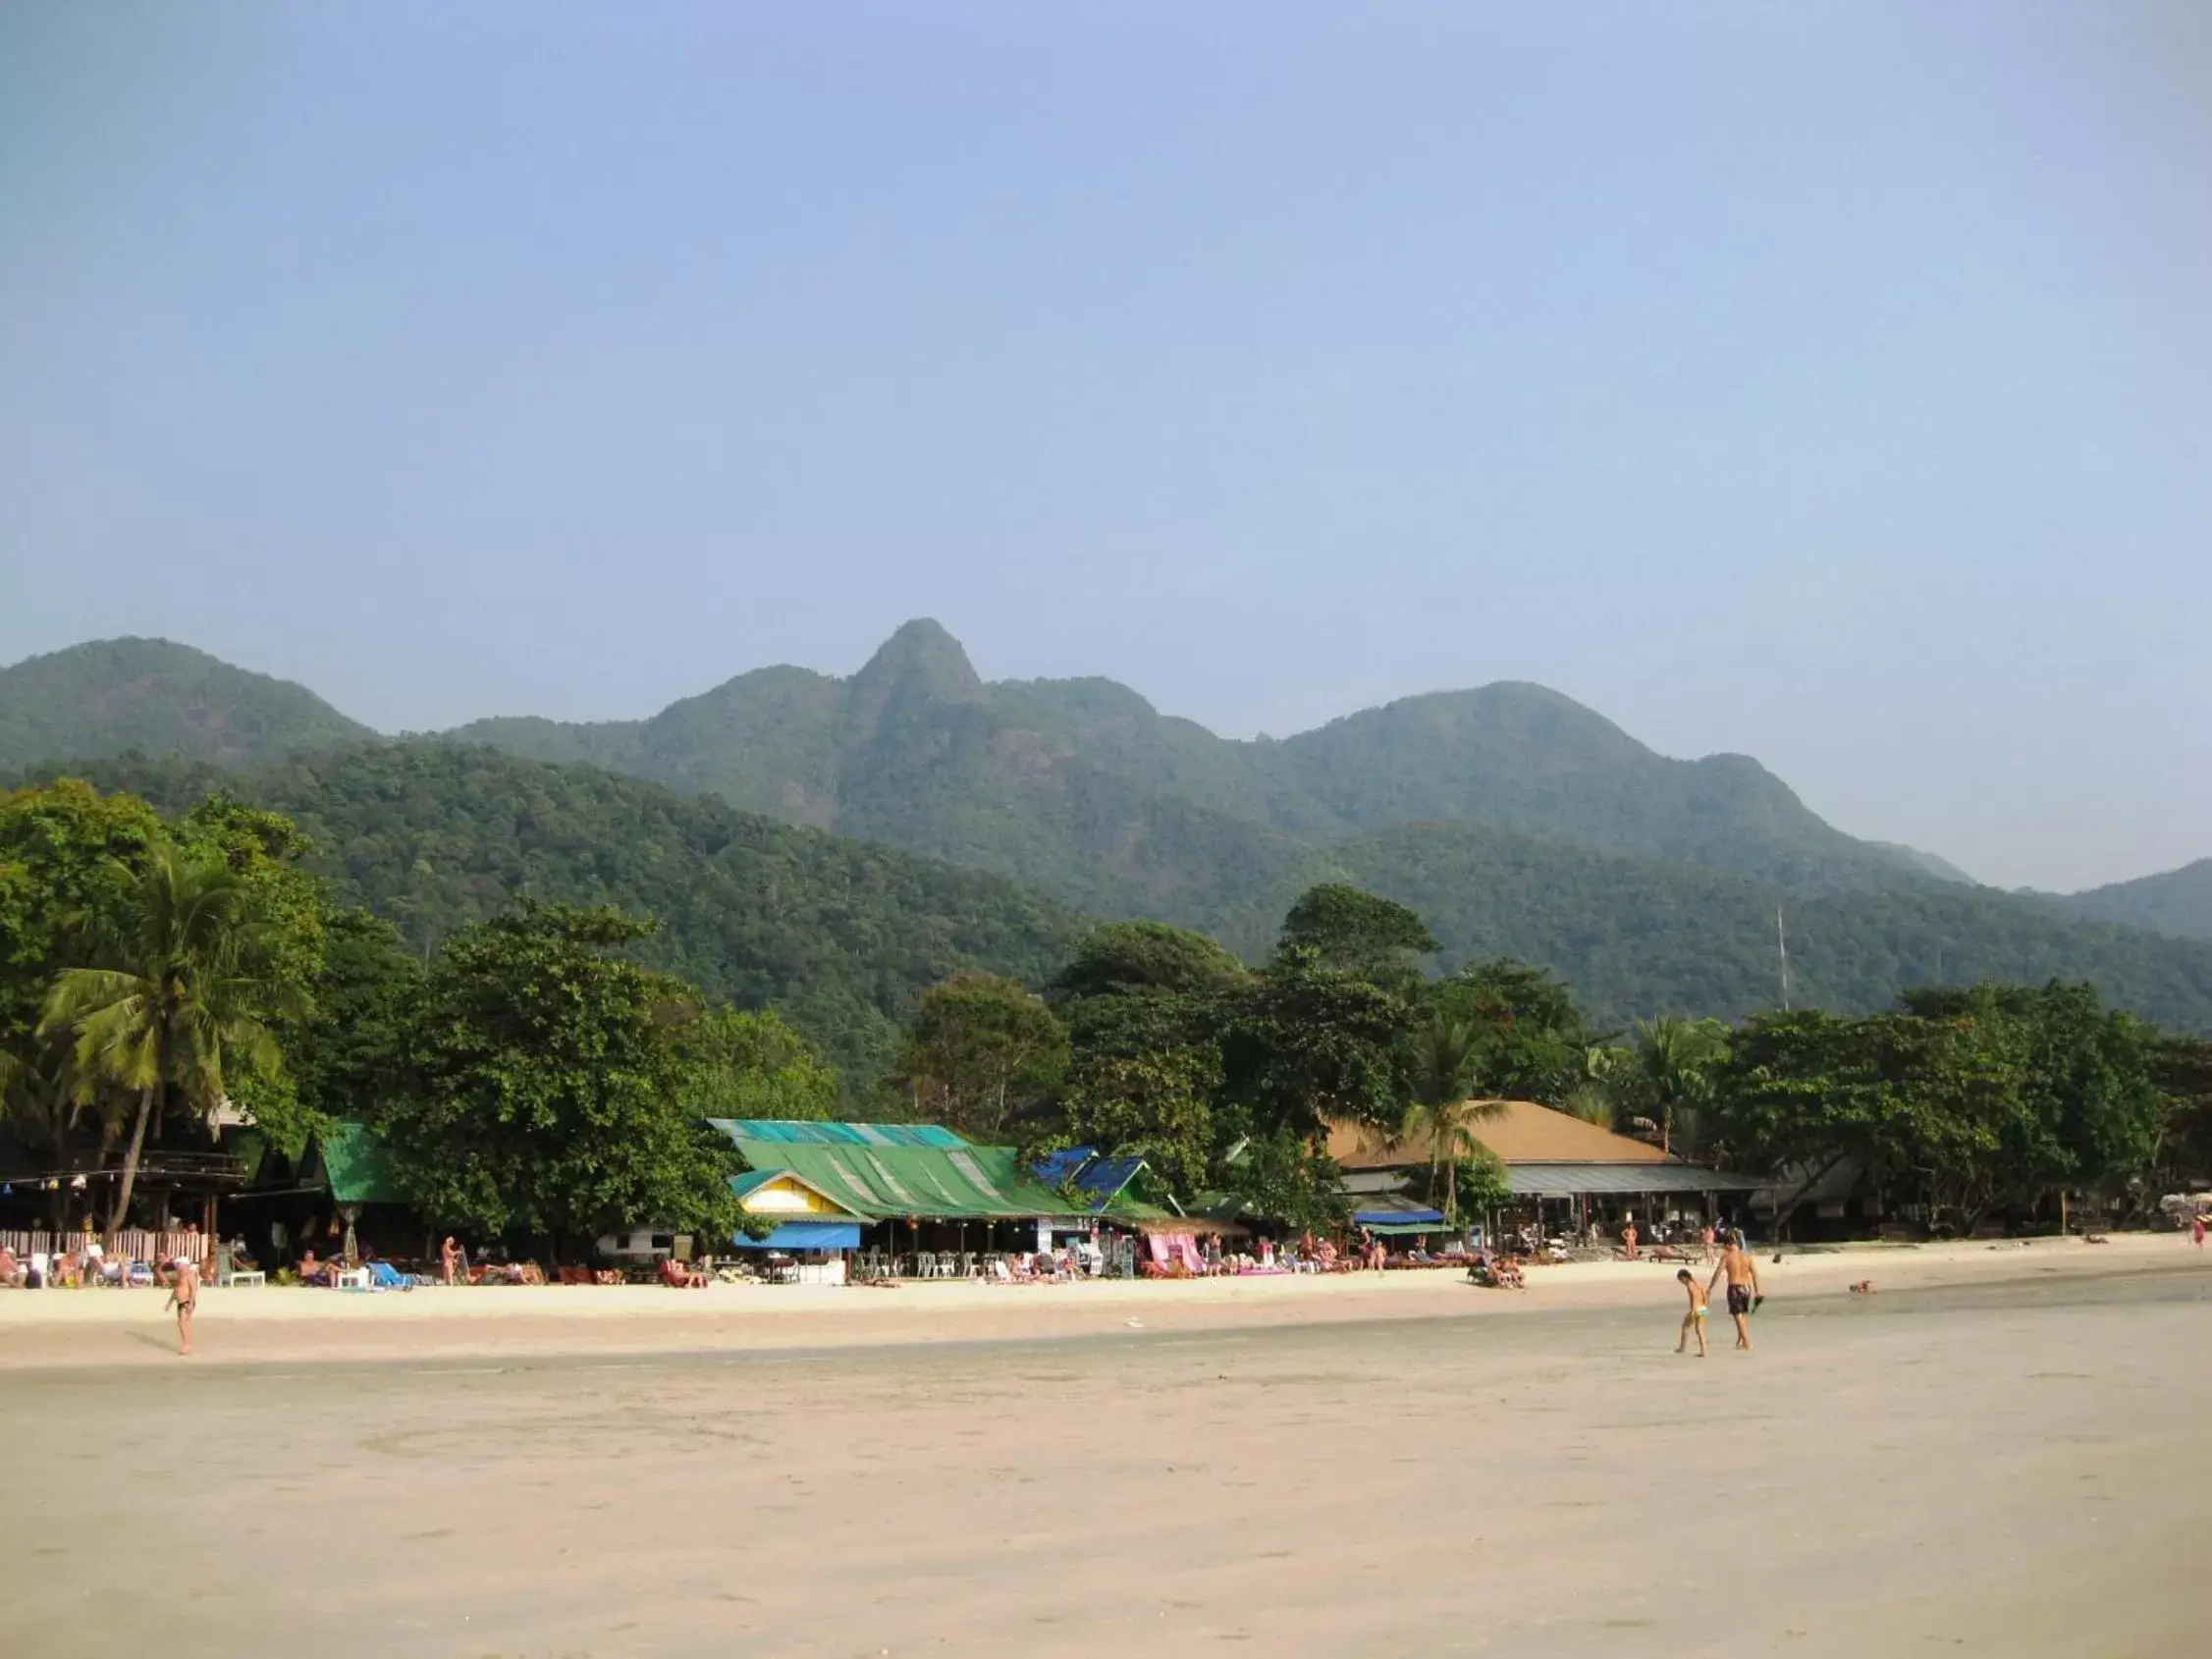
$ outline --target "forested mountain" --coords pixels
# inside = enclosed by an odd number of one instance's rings
[[[1232,741],[1160,713],[1128,688],[1102,679],[985,683],[940,624],[908,622],[848,681],[784,668],[750,672],[644,722],[574,725],[530,720],[481,722],[450,735],[551,760],[585,760],[796,820],[1002,871],[1069,902],[1109,909],[1157,907],[1165,896],[1236,882],[1235,865],[1256,837],[1290,836],[1310,843],[1384,825],[1432,820],[1470,822],[1566,838],[1599,849],[1718,868],[1807,886],[1894,886],[1927,879],[1918,854],[1851,838],[1823,823],[1753,760],[1732,755],[1686,763],[1659,756],[1570,698],[1516,682],[1406,699],[1282,741]]]
[[[1053,901],[1097,916],[1148,916],[1213,929],[1248,950],[1263,946],[1287,898],[1322,871],[1363,881],[1430,915],[1455,956],[1506,949],[1557,966],[1609,1014],[1675,1006],[1721,1014],[1762,1004],[1779,985],[1770,960],[1773,908],[1805,917],[1798,971],[1805,999],[1872,1007],[1915,979],[2097,973],[2113,996],[2182,1026],[2200,1026],[2192,957],[2070,920],[2046,902],[1981,889],[1932,856],[1841,834],[1749,758],[1665,759],[1572,700],[1525,683],[1409,698],[1282,741],[1226,741],[1104,678],[985,683],[942,626],[909,622],[849,679],[785,667],[754,670],[641,722],[568,724],[527,718],[480,722],[435,741],[625,774],[793,824],[836,830],[1009,877]],[[31,661],[0,674],[0,733],[38,732],[0,750],[21,765],[64,754],[181,753],[234,769],[365,732],[297,688],[236,671],[182,648],[127,640]],[[2186,933],[2192,870],[2058,903],[2086,916]],[[426,905],[421,927],[464,901],[436,863],[440,880],[388,897]],[[339,762],[255,776],[263,791]]]
[[[320,846],[310,864],[425,948],[518,897],[617,904],[662,921],[648,957],[740,1003],[778,1005],[864,1076],[886,1057],[894,1020],[922,987],[962,968],[986,968],[1040,985],[1081,925],[1075,915],[1003,880],[798,827],[589,768],[530,762],[479,748],[425,744],[357,748],[241,776],[180,763],[106,762],[74,769],[106,788],[129,788],[173,811],[221,786],[295,817]],[[2176,1029],[2212,1033],[2212,946],[2064,916],[2038,901],[1954,884],[1804,892],[1698,867],[1630,859],[1551,839],[1473,825],[1401,825],[1318,845],[1213,814],[1161,812],[1160,832],[1196,849],[1214,833],[1208,883],[1154,882],[1146,904],[1100,910],[1101,915],[1144,914],[1203,928],[1251,958],[1266,954],[1291,901],[1317,882],[1345,881],[1415,907],[1441,939],[1440,968],[1506,954],[1554,969],[1607,1025],[1663,1012],[1733,1016],[1780,1003],[1776,910],[1787,929],[1794,1003],[1850,1012],[1881,1008],[1911,985],[2093,979],[2111,1000]]]
[[[1733,1017],[1780,1004],[1777,911],[1786,931],[1793,1004],[1854,1013],[1886,1007],[1910,986],[2093,980],[2111,1001],[2175,1029],[2212,1034],[2212,943],[2164,938],[2123,927],[2068,918],[1996,890],[1934,883],[1912,888],[1801,892],[1720,872],[1625,858],[1469,824],[1391,827],[1336,844],[1260,887],[1246,907],[1214,919],[1221,937],[1247,951],[1265,941],[1291,897],[1317,880],[1344,881],[1415,907],[1444,943],[1443,966],[1504,954],[1548,966],[1573,984],[1583,1004],[1608,1025],[1664,1012]]]
[[[803,829],[590,768],[548,766],[471,746],[361,746],[238,776],[197,764],[121,760],[67,769],[106,789],[128,789],[174,813],[220,787],[292,817],[317,843],[306,865],[332,881],[342,901],[363,904],[397,924],[409,944],[428,954],[448,935],[523,899],[618,906],[660,922],[639,954],[736,1003],[778,1006],[860,1080],[880,1073],[918,990],[963,969],[983,969],[1040,982],[1062,961],[1079,926],[1072,915],[1002,879]]]
[[[0,669],[0,772],[62,759],[101,758],[135,751],[150,755],[173,755],[234,769],[276,762],[293,754],[375,736],[301,686],[232,667],[204,653],[163,639],[124,638],[83,644]]]
[[[1681,762],[1657,755],[1592,711],[1538,686],[1512,683],[1409,698],[1279,742],[1224,740],[1106,679],[984,683],[955,640],[935,621],[901,627],[858,673],[843,679],[789,667],[752,670],[644,721],[571,724],[525,717],[481,721],[445,735],[544,761],[588,763],[798,823],[857,834],[1011,875],[1064,901],[1104,909],[1151,908],[1238,879],[1234,867],[1252,840],[1289,835],[1309,844],[1396,823],[1453,820],[1568,838],[1597,849],[1722,869],[1807,886],[1891,885],[1927,879],[1926,855],[1854,839],[1824,824],[1756,762],[1735,755]],[[243,769],[375,735],[298,687],[244,672],[167,641],[122,640],[81,646],[0,671],[0,767],[137,752]]]
[[[2212,939],[2212,858],[2205,858],[2173,871],[2092,889],[2057,899],[2058,904],[2075,915],[2152,930],[2177,937]]]

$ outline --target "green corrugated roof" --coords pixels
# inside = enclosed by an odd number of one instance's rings
[[[911,1217],[937,1219],[1021,1219],[1079,1215],[1082,1207],[1024,1173],[1015,1149],[971,1145],[952,1136],[950,1145],[879,1145],[864,1141],[789,1141],[755,1137],[738,1132],[750,1124],[737,1120],[708,1120],[731,1139],[753,1172],[789,1172],[854,1215],[870,1220]],[[848,1126],[910,1129],[921,1126]]]
[[[364,1124],[342,1121],[316,1141],[324,1175],[333,1199],[340,1204],[405,1203],[391,1169],[383,1147]]]
[[[952,1130],[932,1124],[843,1122],[801,1120],[708,1119],[710,1123],[734,1140],[749,1140],[797,1145],[830,1145],[882,1148],[963,1148],[970,1144]]]

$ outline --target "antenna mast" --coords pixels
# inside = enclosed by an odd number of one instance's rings
[[[1791,1007],[1791,982],[1782,907],[1777,906],[1776,919],[1778,953],[1780,968],[1781,1000],[1783,1011],[1789,1011]]]

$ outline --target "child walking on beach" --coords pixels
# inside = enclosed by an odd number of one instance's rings
[[[1688,1269],[1679,1269],[1677,1277],[1687,1292],[1689,1308],[1682,1321],[1678,1338],[1677,1355],[1684,1353],[1689,1339],[1694,1332],[1699,1358],[1707,1357],[1706,1329],[1707,1294]]]

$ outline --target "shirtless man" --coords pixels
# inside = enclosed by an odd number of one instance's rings
[[[1727,1282],[1727,1307],[1737,1331],[1736,1349],[1748,1352],[1753,1347],[1749,1330],[1749,1316],[1755,1303],[1762,1299],[1755,1263],[1745,1248],[1742,1231],[1730,1231],[1719,1261],[1706,1287],[1708,1295],[1725,1275]]]
[[[180,1356],[191,1355],[191,1321],[195,1311],[199,1277],[198,1263],[180,1256],[173,1263],[173,1286],[170,1302],[176,1312],[180,1342]]]

